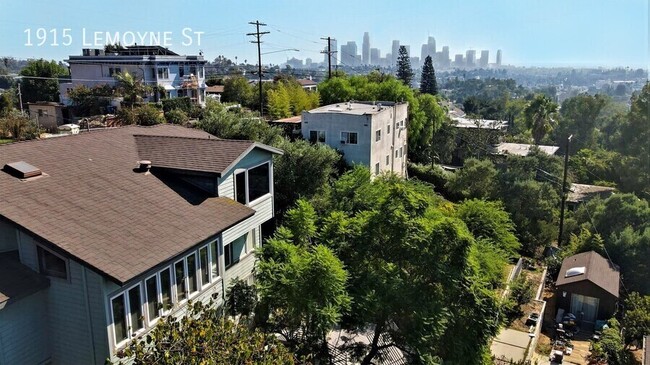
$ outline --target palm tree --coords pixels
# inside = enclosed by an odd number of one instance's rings
[[[145,86],[141,79],[138,78],[132,74],[127,71],[123,72],[117,73],[114,77],[117,83],[117,89],[119,93],[121,93],[124,98],[125,103],[133,108],[133,105],[137,102],[141,100],[143,95],[149,92],[149,88]]]
[[[524,117],[528,128],[530,128],[535,144],[539,144],[546,134],[553,129],[555,122],[554,118],[556,115],[558,109],[558,105],[545,95],[541,94],[537,94],[531,102],[524,108]]]

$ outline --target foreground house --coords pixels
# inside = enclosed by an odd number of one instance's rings
[[[301,131],[303,138],[315,143],[324,143],[342,152],[346,162],[350,164],[359,164],[369,167],[374,176],[384,172],[392,172],[400,176],[406,176],[407,146],[407,127],[408,103],[382,102],[349,102],[345,103],[328,105],[307,111],[303,111],[301,121]]]
[[[567,313],[572,313],[584,323],[594,325],[596,320],[607,320],[615,313],[619,294],[620,270],[615,264],[593,251],[589,251],[571,256],[564,259],[556,282],[557,308],[562,308]]]
[[[271,147],[248,141],[219,140],[204,132],[170,125],[154,127],[129,127],[89,132],[60,138],[0,145],[0,283],[0,364],[102,364],[130,341],[150,331],[162,315],[182,315],[188,300],[208,302],[212,297],[221,305],[228,283],[235,277],[251,281],[255,249],[261,242],[261,225],[273,217],[273,155],[282,152]]]
[[[82,49],[82,55],[71,55],[66,61],[70,66],[71,82],[59,84],[60,99],[62,103],[70,106],[71,102],[67,92],[80,85],[90,87],[106,84],[112,86],[116,84],[114,77],[119,73],[128,72],[141,80],[147,85],[164,89],[166,98],[189,97],[193,103],[204,105],[206,95],[205,72],[204,67],[207,62],[202,55],[179,55],[162,46],[130,46],[108,51],[101,49]],[[149,101],[158,101],[155,94]]]

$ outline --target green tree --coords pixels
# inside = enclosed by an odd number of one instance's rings
[[[70,98],[76,116],[88,116],[101,114],[109,104],[109,99],[114,93],[114,89],[108,85],[98,85],[91,88],[84,85],[79,85],[68,92],[68,97]]]
[[[257,303],[257,292],[255,287],[238,278],[234,278],[231,282],[226,292],[226,301],[225,305],[227,314],[234,317],[238,315],[245,317],[249,317],[253,312]]]
[[[397,60],[397,73],[396,75],[399,80],[401,80],[403,84],[409,87],[411,86],[414,74],[411,65],[409,56],[407,50],[405,46],[399,46],[399,54]]]
[[[1,94],[0,95],[0,117],[4,116],[10,113],[14,108],[14,99],[12,94],[10,91],[6,91]]]
[[[437,84],[435,72],[432,62],[431,56],[427,56],[424,61],[424,63],[421,74],[420,91],[421,93],[426,94],[436,95],[438,92],[437,88]]]
[[[133,108],[135,104],[142,101],[143,97],[150,92],[150,88],[146,86],[140,78],[126,71],[115,74],[114,78],[117,84],[116,88],[119,94],[123,95],[125,104],[130,107]]]
[[[165,119],[166,119],[168,123],[175,124],[184,124],[188,122],[189,121],[189,117],[183,110],[179,109],[174,109],[164,113]]]
[[[251,140],[274,146],[279,144],[283,139],[281,129],[263,121],[256,114],[244,111],[240,112],[232,112],[225,108],[223,104],[215,101],[208,101],[204,113],[204,117],[198,122],[198,127],[207,132],[220,138],[229,139],[238,139]]]
[[[222,94],[222,101],[238,103],[244,106],[248,106],[250,107],[253,100],[253,95],[254,91],[252,86],[248,82],[246,78],[242,76],[232,76],[225,79],[224,84],[224,91]]]
[[[620,326],[618,321],[614,318],[607,321],[608,326],[609,327],[603,330],[599,341],[594,343],[590,357],[593,359],[604,360],[609,364],[614,365],[627,365],[629,362],[629,355],[625,350],[624,343],[620,333]]]
[[[546,96],[542,94],[537,94],[532,101],[528,104],[524,110],[524,117],[528,126],[531,130],[535,144],[539,144],[546,135],[548,133],[553,130],[555,122],[555,117],[558,107],[559,106]]]
[[[39,130],[36,123],[17,111],[12,111],[1,117],[0,118],[0,132],[5,132],[2,134],[9,134],[15,140],[28,140],[38,138],[39,134]]]
[[[493,202],[475,199],[465,201],[458,206],[456,214],[460,219],[464,221],[468,228],[475,238],[483,240],[482,242],[490,244],[494,246],[504,254],[510,257],[515,257],[521,246],[514,233],[515,229],[514,225],[504,208],[501,202]]]
[[[347,77],[333,77],[320,83],[318,87],[320,92],[323,105],[347,102],[353,99],[355,94],[355,89],[351,86],[350,81]]]
[[[559,122],[555,131],[555,141],[559,144],[572,134],[575,138],[572,142],[572,149],[574,153],[583,148],[589,148],[593,149],[596,145],[597,137],[597,128],[602,123],[601,114],[606,105],[612,102],[605,96],[598,94],[594,96],[587,94],[582,94],[566,99],[562,104],[560,111],[560,115]]]
[[[492,199],[496,197],[498,193],[498,185],[495,183],[498,173],[493,163],[489,160],[480,160],[471,158],[466,160],[463,168],[455,172],[448,181],[446,187],[453,194],[461,198],[475,198]]]
[[[203,304],[202,302],[188,303],[187,315],[177,318],[169,316],[161,318],[153,329],[142,338],[132,341],[125,349],[118,352],[119,364],[133,363],[146,365],[189,364],[195,365],[204,364],[226,365],[237,364],[258,364],[262,365],[295,364],[294,358],[290,353],[274,336],[265,334],[256,330],[250,330],[245,324],[237,324],[222,317],[214,303]]]
[[[22,69],[19,74],[24,77],[21,82],[22,101],[25,103],[41,101],[59,102],[59,77],[68,75],[68,70],[53,60],[47,61],[43,59],[38,60],[30,60],[25,68]]]
[[[641,296],[638,292],[632,292],[625,300],[625,310],[623,316],[622,323],[625,345],[627,346],[636,341],[637,345],[641,343],[644,336],[650,335],[650,295]]]
[[[303,356],[316,354],[325,343],[327,333],[340,321],[342,314],[349,310],[350,298],[346,290],[348,275],[341,261],[324,245],[309,245],[310,236],[299,239],[303,234],[310,234],[315,231],[306,231],[300,227],[314,226],[314,216],[295,214],[294,218],[302,222],[293,222],[292,227],[298,232],[282,226],[276,233],[263,247],[258,253],[259,261],[256,274],[261,299],[260,303],[268,314],[267,323],[271,330],[282,335],[290,346]],[[300,202],[303,210],[308,203]]]
[[[279,119],[288,117],[292,116],[291,103],[291,99],[289,94],[289,90],[284,85],[281,81],[275,88],[268,91],[267,96],[268,114],[274,119]]]

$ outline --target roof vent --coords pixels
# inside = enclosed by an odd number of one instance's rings
[[[34,166],[23,161],[19,161],[17,162],[9,163],[4,166],[3,170],[11,175],[21,179],[25,179],[43,175],[41,170]]]
[[[138,163],[138,167],[134,170],[137,172],[143,172],[148,175],[151,168],[151,164],[152,164],[150,160],[140,160],[136,163]]]
[[[586,268],[584,266],[582,267],[574,267],[567,270],[565,274],[565,278],[581,275],[585,273]]]

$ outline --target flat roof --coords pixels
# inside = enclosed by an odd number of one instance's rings
[[[510,155],[527,156],[534,147],[538,148],[543,152],[549,155],[554,155],[560,148],[556,146],[542,145],[537,145],[514,143],[502,143],[496,146],[496,153],[502,155]]]
[[[616,189],[612,187],[593,185],[573,183],[570,188],[567,198],[567,202],[577,203],[588,200],[597,196],[604,198],[609,196],[614,193]]]
[[[408,105],[408,103],[380,102],[372,103],[374,102],[344,102],[342,103],[332,104],[313,109],[305,112],[312,114],[325,114],[334,113],[350,115],[356,115],[377,114],[389,110],[387,107],[404,104]]]

